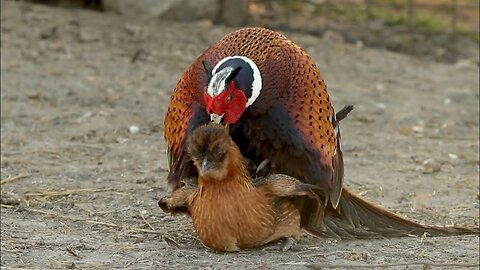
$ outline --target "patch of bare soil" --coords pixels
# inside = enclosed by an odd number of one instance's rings
[[[478,268],[479,236],[404,238],[344,241],[303,237],[293,251],[281,252],[279,244],[232,254],[215,253],[205,249],[195,237],[189,218],[164,215],[157,205],[157,200],[167,194],[166,180],[167,170],[166,146],[163,136],[163,119],[172,89],[190,63],[209,45],[234,29],[215,26],[202,22],[193,24],[156,21],[140,21],[92,11],[70,10],[2,0],[1,183],[1,269],[23,268],[30,269],[83,268],[178,269],[215,268],[302,269],[306,267],[345,269],[364,267],[398,269],[436,268],[445,269]],[[351,103],[357,107],[342,124],[342,132],[347,185],[364,196],[396,212],[421,222],[440,224],[465,223],[478,225],[479,153],[479,65],[464,62],[454,65],[435,63],[385,51],[356,47],[329,39],[322,39],[288,32],[284,33],[306,49],[313,57],[323,73],[336,107]]]

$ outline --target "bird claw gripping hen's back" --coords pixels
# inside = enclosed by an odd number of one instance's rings
[[[253,164],[250,174],[255,175],[255,168],[268,162],[267,174],[284,174],[316,187],[315,191],[321,200],[305,196],[295,198],[295,204],[300,213],[302,229],[341,238],[421,234],[426,231],[435,234],[478,233],[478,227],[439,227],[425,226],[403,219],[384,209],[368,202],[343,187],[343,161],[340,139],[339,121],[349,113],[351,106],[335,114],[324,80],[312,59],[304,50],[281,34],[264,28],[246,28],[230,33],[203,52],[187,70],[174,89],[165,119],[165,136],[168,146],[170,171],[168,177],[169,186],[174,190],[180,188],[182,179],[199,177],[198,170],[187,151],[187,139],[196,128],[212,121],[226,125],[230,136],[246,159]]]

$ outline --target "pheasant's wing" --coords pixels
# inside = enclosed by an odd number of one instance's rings
[[[168,178],[169,185],[175,189],[180,186],[180,179],[196,176],[196,168],[186,152],[186,143],[188,134],[197,127],[210,121],[209,115],[207,114],[202,96],[203,87],[206,83],[206,74],[201,65],[197,61],[189,68],[177,85],[172,94],[169,106],[165,118],[164,127],[164,135],[168,145],[169,167],[170,170]]]

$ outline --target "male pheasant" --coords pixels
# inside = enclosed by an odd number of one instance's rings
[[[180,188],[182,179],[198,177],[198,172],[186,148],[188,135],[198,127],[211,121],[227,125],[231,137],[239,147],[243,156],[252,164],[251,176],[264,166],[268,173],[284,174],[318,187],[317,193],[321,197],[320,201],[304,196],[295,199],[295,204],[300,210],[302,227],[313,232],[342,238],[363,237],[375,235],[404,235],[410,233],[421,234],[427,230],[425,226],[406,220],[366,201],[343,187],[343,161],[340,140],[339,122],[352,108],[348,107],[336,115],[332,106],[324,79],[312,59],[304,50],[281,34],[264,28],[246,28],[230,33],[203,52],[187,70],[174,89],[165,119],[165,137],[168,144],[170,173],[167,180],[173,190]],[[445,233],[478,233],[478,228],[445,228],[434,231]]]

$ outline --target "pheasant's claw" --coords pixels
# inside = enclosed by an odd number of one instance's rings
[[[259,165],[256,170],[256,176],[258,177],[265,168],[267,168],[268,165],[270,165],[270,160],[268,159],[266,159],[262,161]],[[264,174],[266,174],[265,172]]]
[[[292,247],[296,245],[296,243],[295,239],[291,237],[287,237],[286,239],[285,237],[285,241],[282,247],[282,251],[284,252],[292,249]]]

